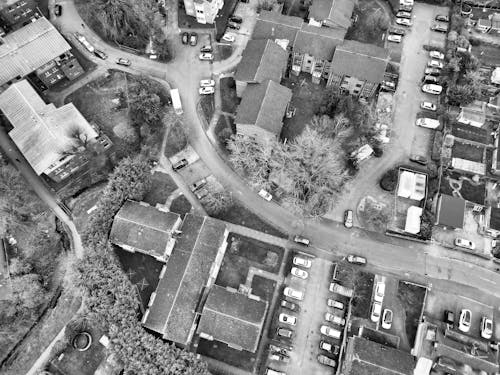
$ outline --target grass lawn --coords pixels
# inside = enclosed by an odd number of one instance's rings
[[[156,206],[157,203],[164,204],[173,191],[175,191],[178,187],[169,175],[161,172],[154,172],[151,178],[152,180],[152,186],[150,191],[148,191],[143,200],[152,206]]]
[[[288,15],[290,16],[294,16],[299,17],[304,19],[307,14],[308,10],[308,6],[304,6],[304,0],[285,0],[284,5],[284,11],[283,13]]]
[[[221,113],[219,117],[218,121],[214,130],[215,135],[217,140],[219,144],[220,149],[226,152],[228,152],[226,149],[226,142],[230,135],[235,134],[235,131],[233,130],[233,126],[235,127],[234,123],[234,119]]]
[[[481,42],[481,45],[477,46],[472,46],[471,52],[481,61],[482,65],[496,66],[500,65],[500,50],[498,46]]]
[[[419,286],[401,281],[399,281],[397,298],[402,304],[405,315],[405,327],[407,336],[410,343],[414,342],[420,317],[424,307],[423,305],[427,289]]]
[[[261,276],[255,275],[252,281],[252,294],[256,295],[266,300],[271,303],[272,298],[274,291],[276,287],[276,282],[273,280],[265,278]]]
[[[93,207],[97,202],[102,192],[106,185],[106,183],[102,183],[87,189],[77,196],[67,202],[68,207],[72,210],[74,222],[76,227],[79,232],[83,232],[85,229],[91,215],[86,212]]]
[[[202,95],[200,99],[200,105],[207,123],[207,125],[210,121],[215,110],[214,97],[213,95]]]
[[[269,224],[260,219],[260,218],[244,207],[237,202],[235,202],[232,207],[221,214],[214,216],[215,218],[226,221],[231,223],[248,227],[252,229],[256,230],[272,235],[284,238],[288,237],[287,235]]]
[[[365,318],[369,318],[370,314],[371,303],[371,299],[373,287],[374,275],[371,273],[361,272],[356,272],[355,285],[354,287],[355,291],[354,297],[352,303],[352,311],[353,315],[358,317]]]
[[[354,40],[361,42],[378,45],[383,48],[384,44],[382,37],[385,32],[383,29],[372,26],[374,24],[373,17],[381,17],[386,16],[389,21],[391,20],[386,15],[383,7],[380,6],[376,1],[370,0],[360,0],[352,16],[357,17],[357,22],[348,29],[345,39]],[[389,26],[388,22],[387,26]]]
[[[311,81],[310,75],[302,73],[298,77],[291,75],[290,77],[283,80],[282,84],[292,90],[293,94],[291,102],[291,105],[296,108],[296,112],[295,116],[289,119],[287,118],[284,119],[284,125],[281,134],[281,139],[293,140],[298,135],[299,135],[315,114],[322,99],[325,89],[324,83],[320,84],[313,84]]]
[[[220,44],[217,46],[218,48],[219,55],[218,53],[219,60],[223,60],[228,59],[231,55],[233,51],[233,49],[232,45],[224,44]]]
[[[452,148],[452,157],[460,158],[480,163],[484,162],[483,161],[485,148],[476,146],[471,144],[467,144],[455,141]]]
[[[170,211],[179,214],[183,216],[191,211],[192,206],[191,205],[191,204],[184,195],[180,195],[179,197],[175,198],[172,202],[170,207]]]
[[[235,81],[233,77],[225,77],[220,79],[221,101],[221,108],[222,112],[235,113],[240,100],[237,96],[236,91],[236,86]]]
[[[164,154],[168,159],[182,150],[187,146],[188,142],[185,130],[182,123],[180,121],[176,120],[168,130],[169,132],[167,138]]]
[[[200,339],[198,344],[197,353],[207,356],[228,364],[245,370],[250,372],[254,372],[254,367],[256,363],[256,355],[247,351],[243,350],[242,351],[230,348],[228,345],[217,341],[211,341]]]
[[[483,180],[478,184],[473,184],[466,179],[458,173],[452,173],[448,172],[444,174],[441,183],[440,192],[449,195],[453,195],[453,189],[450,185],[450,179],[452,180],[461,181],[461,188],[458,190],[463,198],[469,201],[474,202],[480,204],[484,204],[486,197],[486,186]],[[453,182],[453,187],[458,187],[457,182]]]

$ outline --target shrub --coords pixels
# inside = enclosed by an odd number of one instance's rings
[[[380,184],[381,188],[385,190],[390,192],[394,191],[397,185],[398,179],[398,168],[394,168],[386,172],[382,177],[380,181]]]

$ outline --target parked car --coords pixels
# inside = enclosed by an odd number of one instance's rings
[[[382,318],[382,323],[381,325],[383,329],[390,329],[392,325],[393,318],[393,314],[392,310],[388,309],[384,309],[383,315]]]
[[[425,75],[423,79],[424,83],[429,84],[437,84],[439,83],[439,79],[435,76],[429,75]]]
[[[344,226],[347,228],[352,228],[353,224],[353,211],[351,210],[346,210],[344,213]]]
[[[392,27],[389,29],[389,33],[392,34],[404,36],[406,34],[406,30],[402,28],[394,27]]]
[[[403,37],[401,35],[395,34],[389,34],[387,38],[388,41],[391,42],[399,43],[401,42]]]
[[[222,35],[224,36],[220,39],[223,41],[231,43],[235,41],[235,36],[232,34],[226,33],[228,34]]]
[[[423,165],[427,165],[428,161],[426,157],[419,155],[410,155],[409,160],[418,164]]]
[[[341,333],[340,331],[326,325],[322,325],[320,328],[320,333],[326,336],[331,337],[336,339],[340,339],[341,335]]]
[[[179,170],[188,165],[188,161],[185,159],[181,159],[172,166],[174,170]]]
[[[329,287],[329,291],[333,293],[336,293],[349,298],[352,298],[354,294],[354,290],[350,288],[341,285],[335,282],[331,282]]]
[[[205,45],[201,47],[200,50],[201,53],[212,52],[212,50],[213,50],[211,45]]]
[[[307,246],[309,246],[310,242],[310,240],[308,239],[297,235],[297,236],[294,237],[294,242]]]
[[[409,27],[412,25],[412,21],[410,19],[404,18],[396,18],[396,22],[397,24]]]
[[[95,55],[100,58],[104,60],[108,58],[107,54],[100,50],[95,49],[94,52]]]
[[[282,355],[287,356],[289,355],[289,353],[287,349],[280,346],[275,345],[271,344],[269,344],[269,351],[274,353],[278,353]]]
[[[199,58],[200,60],[205,61],[212,61],[213,59],[213,54],[211,53],[200,53]]]
[[[381,315],[382,309],[382,305],[380,302],[374,301],[372,305],[371,316],[371,320],[376,323],[377,322],[379,321]]]
[[[436,15],[435,20],[438,21],[445,22],[449,22],[449,18],[448,15],[438,15],[440,14]]]
[[[431,68],[427,67],[429,68],[425,68],[424,73],[426,75],[430,75],[439,76],[441,74],[441,70],[437,68]]]
[[[451,325],[453,328],[455,321],[455,317],[454,312],[453,312],[449,310],[445,310],[444,313],[444,321],[445,323]]]
[[[232,15],[229,19],[230,22],[239,23],[240,25],[243,21],[243,18],[239,16],[235,15]]]
[[[189,33],[187,32],[183,32],[181,36],[182,44],[186,45],[187,43],[188,45],[189,39]]]
[[[194,193],[197,199],[201,200],[203,198],[209,194],[209,191],[205,188],[201,188],[194,192]]]
[[[272,195],[265,190],[263,189],[261,189],[258,193],[258,195],[265,199],[267,201],[271,201],[273,197],[272,196]]]
[[[295,326],[297,322],[297,318],[294,316],[284,313],[280,313],[279,316],[279,322],[293,326]]]
[[[329,353],[334,355],[338,355],[340,348],[338,345],[334,345],[330,343],[323,340],[321,340],[319,346],[320,349],[325,351]]]
[[[392,81],[391,81],[386,80],[382,81],[382,89],[389,91],[395,91],[396,89],[396,83]]]
[[[123,58],[119,58],[115,60],[116,64],[126,66],[130,66],[131,64],[130,60]]]
[[[300,301],[304,299],[304,291],[294,289],[290,287],[286,287],[284,290],[284,294],[285,296],[293,299],[300,300]]]
[[[428,60],[427,66],[431,68],[436,68],[441,69],[443,68],[443,64],[442,62],[438,60],[433,59],[429,61]]]
[[[443,60],[445,56],[444,55],[442,52],[436,51],[434,50],[429,52],[429,56],[434,59],[436,59]]]
[[[326,312],[324,316],[325,320],[332,323],[343,326],[345,325],[345,319],[343,318],[328,312]]]
[[[304,258],[298,256],[294,256],[293,259],[293,264],[297,266],[300,266],[306,268],[310,268],[312,264],[312,262],[310,259]]]
[[[265,375],[288,375],[285,372],[277,371],[270,368],[266,368]],[[242,2],[244,1],[242,0],[241,0]],[[249,0],[244,0],[247,1]]]
[[[493,320],[487,317],[483,317],[481,321],[481,326],[480,330],[481,336],[485,339],[491,339],[493,331]]]
[[[214,87],[200,87],[199,90],[199,94],[202,95],[207,95],[214,94],[215,91]]]
[[[447,26],[435,23],[431,26],[431,30],[433,31],[445,33],[448,31],[448,27]]]
[[[277,335],[281,337],[288,338],[288,339],[292,338],[293,334],[293,331],[289,329],[280,327],[277,330]]]
[[[324,355],[320,354],[321,355],[317,355],[317,359],[319,363],[332,367],[335,367],[336,365],[336,364],[335,360],[331,359],[328,357]]]
[[[54,12],[55,16],[61,16],[62,14],[62,5],[60,4],[55,4],[54,8]]]
[[[195,191],[202,187],[206,185],[207,181],[205,178],[203,178],[195,182],[191,185],[191,190],[194,191]]]
[[[228,22],[227,27],[231,29],[238,30],[240,29],[240,25],[237,23],[233,22],[229,21],[231,22]]]
[[[211,79],[202,79],[204,80],[200,80],[200,87],[214,87],[215,85],[215,81]]]
[[[290,358],[281,354],[277,353],[272,353],[269,355],[269,359],[271,360],[285,362],[283,363],[288,363],[290,360]]]
[[[344,308],[344,304],[342,302],[335,300],[331,299],[327,299],[327,306],[330,307],[335,308],[341,310],[345,309]]]
[[[460,238],[456,238],[454,242],[455,246],[456,246],[472,250],[476,249],[475,248],[475,244],[471,241],[466,239]]]
[[[412,16],[411,12],[405,11],[401,11],[401,10],[397,12],[396,17],[399,18],[404,18],[411,19],[412,17]]]
[[[288,309],[292,311],[294,311],[298,312],[300,309],[298,305],[292,302],[290,302],[285,300],[281,300],[281,304],[280,302],[281,307]]]
[[[436,104],[433,103],[428,101],[422,101],[420,104],[420,108],[425,110],[432,111],[434,111],[433,112],[437,110],[437,108]]]
[[[426,118],[418,118],[415,123],[418,126],[431,129],[435,129],[439,127],[440,125],[440,121],[436,119]]]
[[[440,95],[442,91],[442,87],[441,85],[431,84],[424,84],[422,87],[422,91],[431,94],[436,95]]]
[[[91,53],[94,53],[95,49],[93,45],[89,43],[83,35],[77,32],[74,35],[79,42]]]
[[[360,265],[365,265],[367,262],[366,258],[359,256],[350,254],[350,255],[347,256],[346,259],[349,263]]]
[[[458,329],[463,332],[466,333],[470,330],[471,322],[471,311],[467,309],[462,309],[461,312],[459,320],[459,324]]]
[[[302,279],[307,279],[308,277],[308,272],[304,270],[297,267],[292,267],[291,269],[291,273],[292,275]]]
[[[190,40],[190,45],[192,46],[196,46],[197,44],[198,38],[197,33],[193,32],[191,34],[190,32],[189,42]]]
[[[382,303],[385,293],[385,283],[383,282],[377,282],[375,289],[374,296],[375,297],[373,297],[375,301]]]

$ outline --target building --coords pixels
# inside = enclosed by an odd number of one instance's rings
[[[184,0],[184,4],[186,12],[186,14],[191,16],[196,17],[197,22],[203,24],[214,24],[218,11],[222,8],[224,4],[224,0]]]
[[[161,261],[165,261],[171,253],[175,243],[175,238],[174,234],[177,233],[182,221],[179,214],[154,208],[145,203],[140,203],[127,200],[115,216],[109,237],[110,242],[130,252],[141,252],[147,255],[150,255]]]
[[[13,128],[9,133],[9,135],[34,170],[39,175],[44,174],[57,182],[61,181],[82,167],[87,161],[81,154],[87,144],[95,142],[98,135],[74,105],[69,103],[57,108],[52,104],[46,104],[26,80],[22,80],[13,84],[0,95],[0,110]]]
[[[76,58],[69,52],[50,61],[46,64],[35,70],[35,73],[46,87],[50,87],[54,85],[58,82],[66,78],[70,80],[74,80],[85,72]]]
[[[345,375],[413,375],[413,371],[415,367],[415,360],[409,353],[390,347],[386,346],[359,336],[353,336],[348,339],[347,345],[345,351],[345,358],[343,364],[342,373]]]
[[[476,127],[481,127],[485,124],[486,118],[486,111],[487,103],[479,100],[475,100],[475,101],[467,105],[460,107],[460,112],[456,120],[464,124],[470,125]]]
[[[436,225],[440,225],[448,228],[455,229],[459,229],[463,228],[464,222],[466,201],[462,198],[455,197],[443,194],[441,194],[438,199],[437,205],[436,220]]]
[[[486,33],[490,31],[491,29],[492,23],[490,19],[488,18],[482,18],[477,21],[476,28],[479,32]]]
[[[196,331],[196,325],[203,308],[203,302],[214,283],[220,268],[227,244],[228,230],[224,222],[207,217],[201,217],[187,214],[180,227],[173,250],[161,272],[159,281],[156,291],[152,294],[146,311],[142,319],[142,323],[145,328],[161,335],[163,339],[173,342],[182,347],[186,347],[190,345]]]
[[[6,31],[16,30],[30,23],[32,19],[41,17],[34,0],[0,0],[0,27]]]
[[[56,59],[60,59],[64,60],[71,48],[68,43],[47,19],[42,17],[15,31],[8,34],[2,39],[3,43],[0,46],[0,67],[0,86],[19,80],[50,62]]]
[[[214,285],[211,289],[202,311],[200,320],[197,331],[201,338],[222,342],[233,348],[250,352],[255,353],[257,350],[264,322],[268,307],[267,301],[261,301],[258,296],[246,295],[233,289]]]
[[[312,4],[309,8],[309,24],[315,26],[323,26],[347,30],[351,25],[351,19],[355,4],[355,1],[351,0],[313,0]]]
[[[490,16],[491,23],[491,27],[489,31],[489,32],[500,33],[500,13],[494,13],[494,14]]]
[[[342,45],[337,47],[334,54],[331,66],[331,72],[328,83],[337,87],[341,92],[345,92],[355,96],[370,97],[374,95],[379,85],[383,80],[389,57],[389,50],[374,45],[361,43],[356,41],[346,40]]]
[[[265,82],[248,86],[244,92],[241,103],[238,107],[235,121],[238,134],[244,135],[261,139],[274,139],[280,136],[284,117],[292,96],[292,91],[288,88],[281,85],[271,80]]]
[[[288,54],[284,49],[274,42],[268,39],[262,39],[260,40],[250,40],[242,54],[241,62],[239,63],[234,77],[236,82],[236,89],[238,97],[241,97],[247,85],[248,84],[261,83],[267,80],[272,80],[279,83],[284,75],[287,66],[288,58]]]

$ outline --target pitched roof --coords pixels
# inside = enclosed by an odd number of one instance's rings
[[[0,109],[12,125],[14,129],[10,131],[9,135],[35,171],[39,175],[49,168],[52,164],[60,159],[64,151],[68,151],[76,142],[70,133],[76,129],[85,134],[88,140],[96,139],[97,135],[95,131],[71,102],[57,109],[53,104],[45,104],[26,79],[13,84],[0,95]]]
[[[411,354],[398,350],[358,336],[352,336],[349,340],[346,350],[343,371],[347,375],[412,375],[415,367],[415,362]]]
[[[489,224],[489,228],[497,230],[500,230],[500,208],[492,207],[491,208]]]
[[[293,93],[290,89],[270,80],[262,83],[249,85],[244,91],[241,103],[238,107],[235,123],[238,124],[258,126],[272,133],[279,135],[283,124],[283,117],[285,113],[287,105],[290,101]]]
[[[350,40],[345,40],[343,44],[337,47],[333,56],[331,68],[335,74],[342,75],[347,75],[355,77],[359,79],[374,83],[378,83],[383,80],[385,71],[389,57],[389,50],[373,45]]]
[[[455,197],[443,194],[442,193],[438,201],[437,214],[437,224],[450,227],[457,228],[462,228],[464,223],[465,209],[466,201],[462,198]]]
[[[46,18],[42,17],[17,30],[6,35],[3,39],[3,43],[0,47],[0,80],[1,85],[19,76],[23,77],[28,74],[57,57],[63,54],[71,49],[71,47],[56,29]]]
[[[148,254],[162,259],[166,256],[167,248],[172,237],[172,233],[178,228],[181,222],[180,215],[172,212],[163,211],[151,206],[130,200],[125,202],[116,215],[114,219],[110,234],[110,241],[119,246]]]
[[[261,40],[250,40],[243,52],[241,61],[238,65],[235,75],[236,81],[255,82],[262,82],[269,79],[279,82],[281,78],[282,73],[286,66],[288,57],[287,52],[276,43],[268,39]]]
[[[310,55],[320,59],[331,61],[336,47],[342,44],[347,30],[324,27],[317,27],[306,24],[303,25],[297,34],[293,44],[293,51],[298,53]]]
[[[216,340],[227,344],[231,346],[237,346],[250,352],[255,352],[257,349],[268,306],[267,301],[256,300],[234,290],[230,290],[215,284],[211,289],[203,309],[198,329],[199,334],[203,333],[212,337]]]
[[[287,39],[292,45],[297,33],[305,22],[302,19],[298,17],[282,15],[282,14],[275,12],[262,10],[257,19],[257,21],[253,32],[252,39],[269,39],[273,40],[280,39]]]
[[[309,9],[309,18],[312,18],[317,21],[325,21],[334,26],[347,29],[351,24],[351,17],[354,9],[355,1],[351,0],[313,0],[313,2]]]
[[[191,341],[192,329],[197,313],[197,307],[204,289],[207,285],[209,278],[217,275],[225,248],[224,244],[227,236],[225,223],[212,218],[195,216],[189,214],[185,216],[181,227],[182,233],[177,240],[171,255],[161,273],[159,284],[150,302],[150,306],[143,317],[142,323],[145,327],[162,335],[164,339],[185,345]]]

